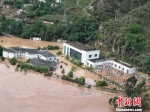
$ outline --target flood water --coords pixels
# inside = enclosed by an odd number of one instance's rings
[[[3,112],[114,112],[112,107],[109,106],[108,101],[110,97],[117,96],[114,94],[96,90],[91,90],[86,88],[80,87],[73,83],[59,79],[51,78],[47,78],[40,74],[29,72],[31,73],[24,74],[24,72],[15,71],[15,68],[11,66],[8,69],[4,64],[0,63],[0,111]]]

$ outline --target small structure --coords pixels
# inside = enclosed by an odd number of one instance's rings
[[[39,0],[37,1],[46,3],[46,1],[44,0]]]
[[[55,0],[56,3],[61,3],[61,0]]]
[[[37,52],[39,53],[38,57],[40,59],[42,59],[48,61],[52,61],[57,62],[57,57],[49,52],[44,50],[41,50]]]
[[[18,9],[17,12],[17,14],[21,14],[22,12],[26,12],[24,10],[20,9]]]
[[[57,39],[57,42],[62,43],[68,42],[66,41],[68,40],[59,39]]]
[[[31,40],[41,41],[41,38],[39,37],[30,37]]]
[[[30,4],[24,4],[23,7],[32,7],[34,5]]]
[[[13,17],[17,20],[26,20],[26,16],[22,14],[18,14],[20,15],[16,15]]]

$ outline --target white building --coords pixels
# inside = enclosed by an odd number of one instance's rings
[[[38,57],[40,59],[42,59],[48,61],[53,61],[57,62],[58,60],[56,56],[52,54],[47,51],[41,50],[43,51],[37,51],[39,52]]]
[[[75,59],[80,61],[86,65],[90,67],[97,68],[104,67],[108,66],[115,69],[119,71],[121,71],[127,74],[132,74],[136,72],[136,68],[124,62],[112,59],[107,59],[100,57],[100,51],[93,48],[79,43],[67,42],[63,44],[63,52],[64,54],[69,56]]]
[[[39,0],[37,1],[46,3],[46,1],[44,0]]]
[[[30,37],[31,40],[41,41],[41,38],[39,37]]]
[[[3,57],[8,58],[14,58],[12,57],[18,58],[22,58],[31,59],[35,58],[42,59],[46,61],[53,61],[57,62],[57,57],[56,56],[52,54],[47,51],[43,51],[39,50],[31,49],[19,47],[9,47],[11,48],[7,48],[3,50]]]
[[[57,0],[54,2],[58,3],[61,3],[61,0]]]
[[[77,60],[81,61],[81,62],[85,64],[83,65],[87,65],[87,60],[92,59],[98,58],[100,54],[100,50],[96,50],[96,49],[82,44],[78,43],[67,42],[63,44],[63,53],[67,55],[76,59]]]
[[[98,58],[100,59],[95,59],[87,60],[87,66],[99,69],[101,67],[109,66],[110,67],[113,69],[115,69],[126,74],[132,74],[136,72],[136,67],[134,67],[122,61],[110,59]]]

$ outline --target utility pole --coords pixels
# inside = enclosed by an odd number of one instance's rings
[[[65,0],[64,1],[63,5],[64,3],[64,10],[63,21],[66,28],[67,23],[67,19],[66,10],[65,4]]]
[[[117,9],[115,12],[115,19],[116,21],[119,17],[119,11]]]

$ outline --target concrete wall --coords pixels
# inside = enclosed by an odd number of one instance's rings
[[[53,61],[57,62],[57,57],[56,56],[50,57],[44,57],[43,55],[39,54],[39,58],[45,60],[49,61]]]
[[[87,65],[87,60],[90,59],[94,59],[99,58],[100,52],[99,50],[85,51],[83,49],[82,54],[82,63],[83,61],[84,65]],[[97,56],[94,55],[97,54]],[[88,56],[91,55],[91,57]]]
[[[11,58],[15,57],[15,53],[11,53],[9,52],[3,51],[3,57],[7,58]]]
[[[99,58],[100,52],[99,50],[95,50],[87,51],[78,49],[72,46],[67,44],[68,43],[64,43],[63,46],[63,52],[65,55],[69,55],[70,57],[70,49],[72,49],[80,53],[81,53],[82,57],[81,55],[81,62],[85,64],[83,65],[87,65],[87,60],[90,59],[94,59]],[[96,58],[95,55],[95,54],[97,54]],[[91,55],[91,57],[88,56]],[[67,50],[64,50],[65,49]]]
[[[38,54],[28,54],[27,58],[28,56],[28,59],[31,58],[29,59],[38,58]]]
[[[127,74],[132,74],[136,72],[136,68],[135,67],[131,67],[131,68],[122,64],[120,64],[120,63],[113,60],[108,60],[96,62],[94,62],[87,60],[87,66],[90,66],[88,67],[93,66],[91,67],[96,68],[98,66],[103,65],[107,65],[105,64],[111,65],[112,63],[112,67],[118,70],[122,71]]]

